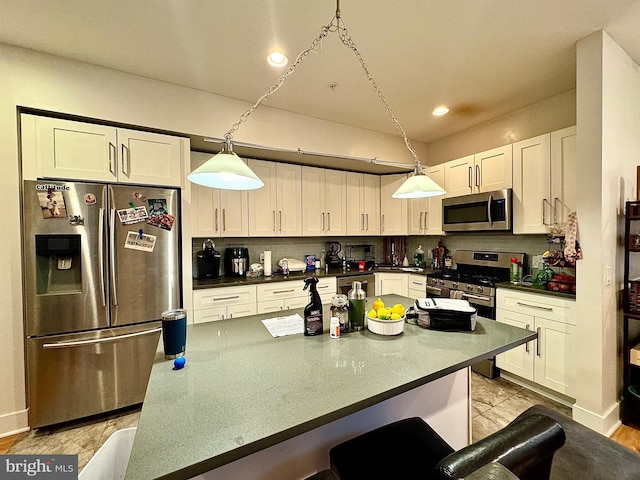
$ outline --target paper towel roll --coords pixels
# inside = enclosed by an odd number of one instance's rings
[[[271,253],[271,251],[267,250],[266,249],[263,253],[264,263],[264,275],[267,276],[271,276],[272,272]]]

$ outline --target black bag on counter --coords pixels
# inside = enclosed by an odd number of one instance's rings
[[[409,308],[406,314],[407,319],[414,318],[419,326],[433,330],[448,331],[474,331],[477,317],[477,311],[465,300],[458,300],[442,298],[423,298],[415,300],[415,305]]]

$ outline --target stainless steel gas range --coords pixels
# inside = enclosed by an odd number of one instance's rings
[[[496,287],[498,283],[509,281],[511,259],[515,258],[519,262],[524,263],[525,253],[476,251],[470,250],[457,250],[454,254],[455,269],[446,269],[435,271],[427,275],[426,296],[434,298],[448,297],[465,299],[477,309],[478,315],[495,320],[496,316]],[[490,360],[473,366],[473,369],[479,373],[492,378],[496,375],[494,358]]]

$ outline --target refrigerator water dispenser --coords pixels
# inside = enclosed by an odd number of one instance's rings
[[[81,258],[80,251],[81,235],[35,235],[36,271],[36,294],[56,294],[82,291]]]

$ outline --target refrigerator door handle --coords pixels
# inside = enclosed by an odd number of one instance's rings
[[[118,305],[116,283],[116,270],[115,263],[116,265],[115,252],[115,218],[116,210],[112,208],[110,214],[109,235],[110,271],[111,275],[112,293],[112,305]]]
[[[91,339],[67,342],[61,341],[63,342],[46,343],[42,345],[42,349],[47,349],[64,348],[103,343],[118,341],[123,339],[156,333],[162,331],[162,327],[154,328],[154,329],[131,333],[112,337]]]
[[[106,294],[105,281],[104,248],[104,227],[105,209],[101,207],[99,215],[98,251],[99,263],[100,287],[102,302],[102,306],[106,308]]]

